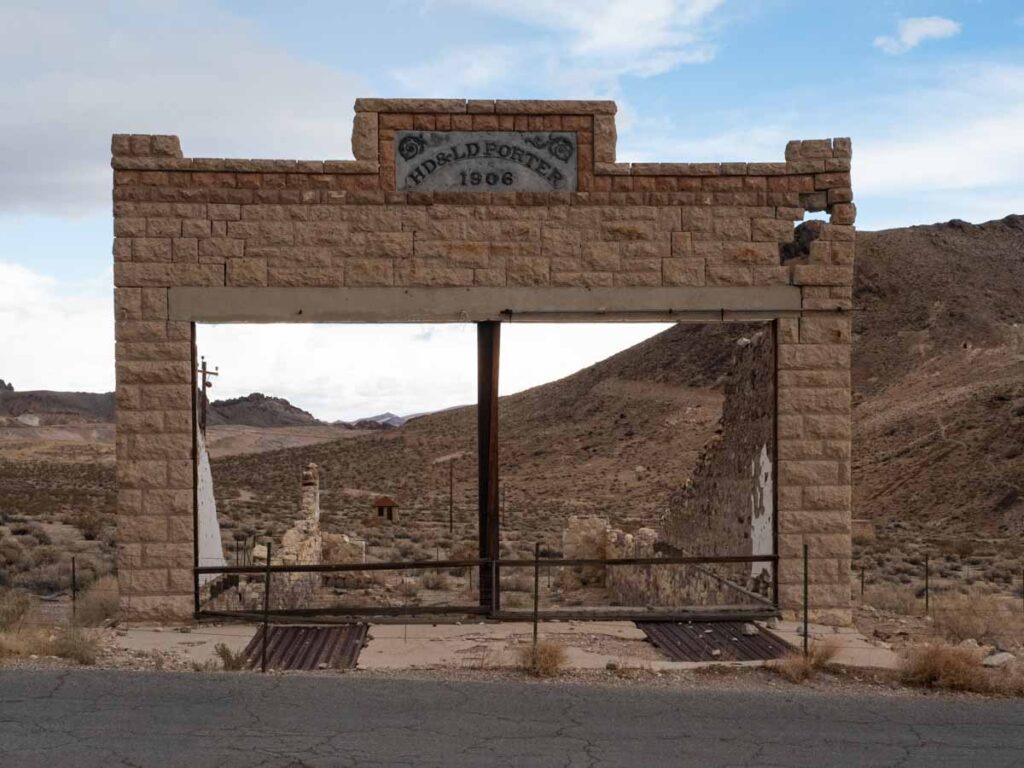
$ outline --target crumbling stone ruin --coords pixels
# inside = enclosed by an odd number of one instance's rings
[[[737,346],[734,365],[725,382],[723,409],[718,432],[700,454],[689,483],[671,496],[668,514],[663,523],[666,539],[676,553],[688,556],[772,555],[774,543],[775,504],[774,483],[775,447],[774,431],[776,406],[775,385],[775,346],[771,327],[766,327],[747,338],[741,338]],[[771,563],[709,565],[709,571],[764,596],[769,596],[773,577]],[[694,598],[708,599],[705,594]]]
[[[175,136],[117,134],[112,139],[117,390],[118,563],[123,609],[140,618],[193,613],[194,555],[193,383],[195,322],[476,322],[668,319],[709,322],[771,320],[776,334],[778,582],[780,607],[792,613],[801,605],[801,545],[812,541],[810,600],[815,617],[848,621],[850,588],[850,327],[855,213],[850,177],[851,143],[841,138],[789,142],[783,163],[617,163],[615,103],[602,101],[359,99],[355,106],[352,160],[264,160],[185,157]],[[810,211],[827,211],[829,219],[796,258],[784,250],[794,240],[794,224]],[[480,170],[483,161],[500,166],[501,173]]]
[[[365,562],[365,542],[342,534],[324,533],[321,528],[320,515],[320,470],[316,463],[308,463],[301,476],[300,513],[298,521],[283,534],[280,546],[271,548],[271,561],[273,565],[316,565],[327,563]],[[290,608],[313,604],[328,578],[318,573],[274,574],[270,600],[274,607]],[[242,607],[256,611],[262,607],[263,591],[262,578],[241,582],[235,590],[226,590],[218,598],[220,607]],[[259,544],[254,548],[253,562],[266,564],[267,550],[266,544]]]
[[[283,535],[280,550],[275,560],[284,564],[318,564],[322,562],[323,538],[320,526],[320,486],[319,467],[314,463],[310,463],[302,473],[301,488],[300,518],[296,525],[286,531]]]

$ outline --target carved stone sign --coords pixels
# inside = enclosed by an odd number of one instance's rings
[[[515,192],[564,192],[577,190],[577,142],[575,132],[399,131],[395,137],[396,187],[400,191]]]

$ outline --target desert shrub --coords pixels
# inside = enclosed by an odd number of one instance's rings
[[[554,677],[561,672],[567,661],[567,653],[563,644],[554,640],[540,639],[535,647],[531,644],[520,647],[518,651],[519,664],[522,669],[528,673],[538,677]]]
[[[113,576],[105,576],[94,582],[77,600],[76,613],[76,623],[85,626],[98,626],[110,619],[115,619],[119,612],[119,595],[117,578]]]
[[[0,592],[0,631],[5,631],[20,623],[31,607],[31,596],[26,591],[18,589],[5,589]]]
[[[51,655],[66,659],[87,666],[95,664],[98,655],[99,645],[97,640],[76,629],[62,633],[53,640],[51,646]]]
[[[399,594],[408,597],[413,597],[418,594],[420,587],[418,580],[414,578],[403,578],[402,582],[399,584],[398,589]]]
[[[479,555],[478,543],[472,541],[464,540],[454,544],[450,552],[450,558],[456,560],[469,560],[476,559]]]
[[[42,656],[49,655],[49,635],[37,630],[15,632],[0,632],[0,659],[8,657],[27,656],[33,654]]]
[[[989,692],[993,690],[992,680],[981,665],[977,651],[970,649],[944,645],[923,645],[911,649],[903,662],[900,672],[903,682],[912,685],[958,691]]]
[[[871,585],[865,590],[864,603],[871,606],[903,615],[915,615],[923,612],[923,605],[916,598],[913,590],[906,587],[890,584]]]
[[[502,599],[503,605],[510,608],[522,608],[532,606],[532,599],[526,595],[519,593],[511,593],[506,595]]]
[[[502,589],[507,592],[533,592],[533,581],[532,577],[525,574],[518,574],[510,576],[506,576],[502,578],[501,585]]]
[[[84,510],[75,514],[72,518],[71,523],[82,532],[84,538],[90,541],[98,539],[102,532],[104,524],[103,516],[100,513],[93,510]]]
[[[18,524],[11,527],[11,534],[18,537],[31,538],[36,544],[43,545],[47,545],[51,543],[50,537],[45,532],[41,525],[37,523],[30,523],[26,524]]]
[[[397,544],[397,550],[399,555],[399,559],[411,560],[416,559],[415,556],[418,551],[418,547],[412,542],[407,540],[403,540]]]
[[[799,683],[811,679],[835,657],[839,650],[838,640],[830,638],[823,641],[814,641],[810,643],[806,657],[801,651],[796,651],[770,665],[772,669],[790,682]]]
[[[239,671],[245,669],[248,661],[244,648],[238,651],[232,651],[225,643],[217,643],[214,647],[214,653],[220,660],[222,669],[226,671]]]
[[[424,588],[432,590],[448,590],[450,587],[450,582],[447,574],[443,571],[432,571],[424,574],[420,580]]]
[[[12,583],[35,592],[58,592],[69,587],[71,579],[71,573],[70,560],[50,562],[48,558],[40,558],[39,564],[34,564],[14,576]],[[40,548],[48,551],[51,547]]]
[[[1024,642],[1024,617],[1018,607],[990,595],[967,594],[942,596],[933,609],[934,625],[947,639],[956,642],[971,639],[998,645],[1018,645]]]

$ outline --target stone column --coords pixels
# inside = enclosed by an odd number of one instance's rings
[[[850,343],[851,323],[849,313],[807,312],[800,318],[779,320],[778,377],[778,473],[779,483],[778,540],[780,604],[787,616],[801,612],[803,571],[802,548],[805,543],[809,546],[810,574],[809,597],[812,621],[848,624],[850,620],[851,417],[850,412]]]
[[[133,618],[178,618],[190,615],[193,609],[193,506],[191,332],[190,323],[168,321],[168,288],[116,287],[115,291],[116,343],[118,571],[122,611]]]

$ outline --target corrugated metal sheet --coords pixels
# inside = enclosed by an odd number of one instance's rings
[[[268,633],[267,658],[267,669],[286,670],[313,670],[322,668],[341,669],[351,669],[355,667],[360,652],[366,641],[368,627],[365,623],[352,624],[322,625],[270,625]],[[260,669],[262,661],[263,626],[261,626],[245,649],[250,669]]]
[[[637,626],[643,631],[653,643],[674,661],[739,661],[768,660],[780,658],[793,650],[790,645],[774,634],[762,627],[757,627],[757,634],[744,634],[744,627],[749,625],[743,622],[636,622]]]

